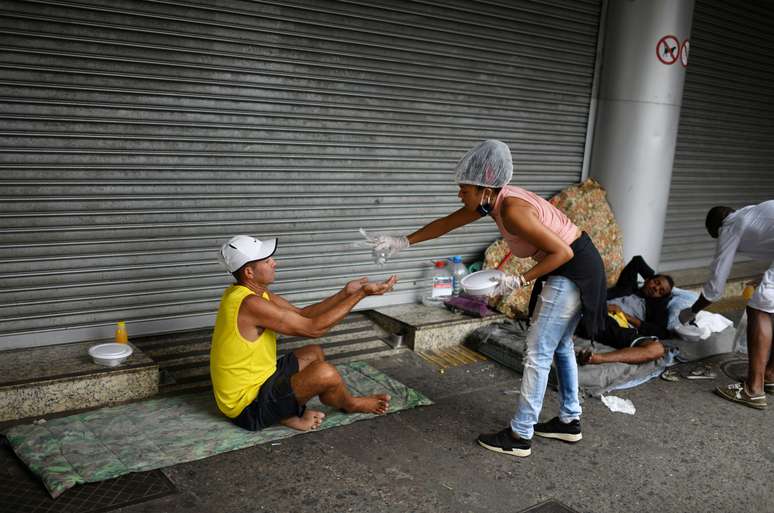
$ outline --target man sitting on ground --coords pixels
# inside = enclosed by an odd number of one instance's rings
[[[240,427],[254,431],[278,424],[305,431],[319,427],[324,418],[324,413],[306,409],[304,404],[318,395],[322,403],[349,413],[356,412],[383,414],[388,411],[390,396],[385,394],[361,397],[352,397],[335,367],[326,361],[320,345],[307,345],[277,359],[276,333],[314,338],[322,336],[366,296],[383,294],[391,290],[397,280],[394,275],[382,283],[371,283],[365,278],[349,282],[342,290],[319,303],[302,308],[297,307],[268,289],[274,281],[276,264],[272,256],[276,249],[277,239],[262,241],[246,235],[237,235],[220,247],[219,260],[238,282],[226,288],[221,300],[212,340],[210,371],[216,403],[222,413]]]
[[[672,336],[667,328],[669,316],[668,307],[674,282],[670,276],[655,273],[645,262],[641,256],[635,256],[623,269],[615,286],[607,290],[608,312],[604,329],[597,337],[596,341],[617,349],[610,352],[593,352],[589,347],[578,352],[577,357],[579,365],[619,362],[623,363],[638,364],[656,360],[664,355],[665,349],[660,340]],[[638,286],[638,275],[645,279],[643,287]],[[584,333],[578,332],[586,338]]]

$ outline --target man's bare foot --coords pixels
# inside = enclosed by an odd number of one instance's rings
[[[301,431],[307,431],[319,428],[325,417],[323,412],[307,409],[304,413],[302,417],[290,417],[282,420],[280,423],[285,426]]]
[[[343,408],[349,413],[370,413],[382,415],[386,414],[389,409],[389,404],[390,396],[386,394],[378,394],[378,395],[359,397],[352,397],[350,404]]]

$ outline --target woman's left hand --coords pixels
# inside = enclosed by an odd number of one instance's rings
[[[503,274],[498,278],[491,278],[494,280],[498,281],[498,287],[496,288],[495,295],[505,295],[510,294],[513,290],[521,288],[528,284],[522,275],[519,274],[515,275]]]

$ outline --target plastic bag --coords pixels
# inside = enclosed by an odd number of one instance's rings
[[[613,412],[619,412],[632,415],[636,414],[636,409],[631,400],[625,399],[615,396],[603,396],[599,397],[605,405]]]
[[[744,354],[747,354],[747,339],[746,335],[747,327],[747,319],[746,310],[745,310],[738,324],[734,338],[733,343],[733,347],[732,351]]]

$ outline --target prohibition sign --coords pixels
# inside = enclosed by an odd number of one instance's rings
[[[682,67],[688,67],[688,61],[690,49],[690,43],[688,39],[683,41],[680,50],[680,59]]]
[[[678,59],[680,55],[680,41],[674,36],[668,35],[663,37],[658,41],[656,49],[657,57],[663,64],[670,65],[675,63]]]

